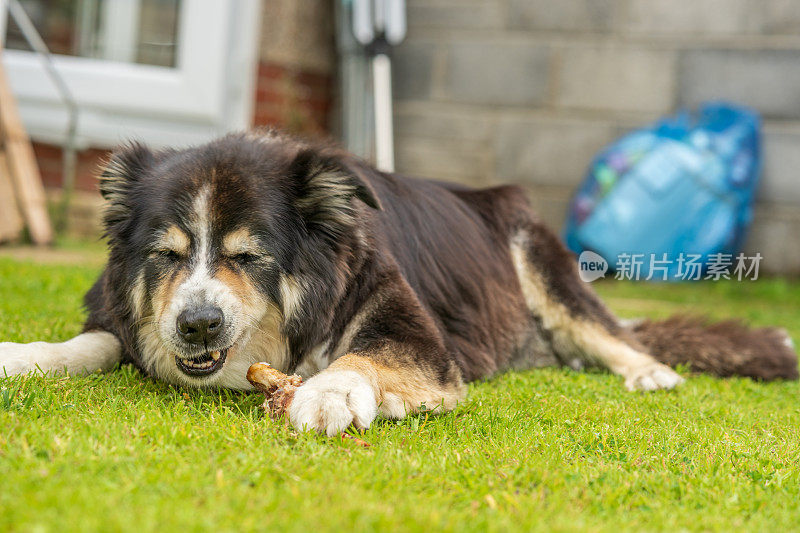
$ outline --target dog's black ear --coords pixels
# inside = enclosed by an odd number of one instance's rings
[[[100,175],[100,191],[106,202],[104,213],[104,223],[107,230],[128,219],[131,211],[131,203],[130,194],[133,187],[140,177],[154,162],[154,155],[149,149],[138,143],[132,143],[116,150],[113,154]]]
[[[367,182],[359,175],[359,171],[338,157],[321,154],[314,149],[304,149],[296,156],[291,165],[290,173],[294,179],[297,193],[294,203],[308,225],[321,229],[331,236],[338,236],[344,228],[353,225],[357,213],[353,203],[354,199],[360,200],[371,208],[380,209],[380,204],[374,192]]]

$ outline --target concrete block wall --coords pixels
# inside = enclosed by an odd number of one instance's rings
[[[561,229],[570,195],[580,181],[593,154],[621,134],[684,105],[692,106],[707,99],[724,98],[753,106],[763,114],[765,159],[756,218],[747,246],[749,252],[761,251],[765,271],[800,274],[800,0],[408,0],[409,35],[395,53],[396,158],[398,170],[406,173],[479,185],[513,182],[527,186],[534,204],[551,227]]]

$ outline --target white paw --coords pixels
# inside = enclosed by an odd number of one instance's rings
[[[625,385],[628,390],[635,390],[650,391],[660,389],[671,389],[682,383],[684,379],[672,369],[665,365],[655,362],[653,362],[642,367],[634,369],[626,375]]]
[[[1,342],[0,345],[0,377],[9,376],[19,374],[24,374],[36,369],[35,362],[41,355],[47,353],[50,345],[44,342],[26,343]]]
[[[330,370],[324,371],[310,379],[296,391],[289,410],[289,418],[294,427],[302,431],[312,431],[323,432],[330,436],[338,435],[352,424],[361,429],[367,429],[377,415],[378,407],[372,387],[364,377],[356,372],[344,370]]]

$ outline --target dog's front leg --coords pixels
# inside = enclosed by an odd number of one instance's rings
[[[0,377],[7,375],[24,374],[37,370],[47,373],[87,374],[99,370],[108,370],[121,361],[121,344],[115,335],[106,331],[88,331],[62,343],[35,342],[25,344],[6,342],[0,343]]]
[[[389,344],[375,350],[350,353],[338,359],[328,368],[310,379],[297,390],[289,411],[289,419],[297,429],[305,431],[313,430],[333,436],[346,429],[351,424],[360,429],[368,428],[378,414],[390,418],[402,418],[408,414],[422,410],[443,412],[451,409],[465,396],[465,388],[456,368],[443,379],[415,363],[404,347]]]

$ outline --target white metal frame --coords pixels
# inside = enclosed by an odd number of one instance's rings
[[[101,4],[103,25],[101,37],[103,44],[104,59],[126,62],[134,62],[136,49],[135,45],[139,31],[141,0],[107,0]]]
[[[182,0],[178,25],[177,68],[171,68],[61,55],[54,56],[55,65],[74,94],[80,109],[78,146],[111,147],[134,137],[156,146],[172,146],[201,142],[226,131],[248,128],[251,122],[257,55],[259,0]],[[67,115],[54,86],[48,78],[38,57],[31,52],[7,50],[3,52],[3,62],[13,90],[19,99],[21,114],[31,136],[39,141],[59,143],[63,140],[67,122]],[[0,29],[5,27],[6,9],[0,11]],[[4,8],[4,0],[0,0],[0,8]]]

